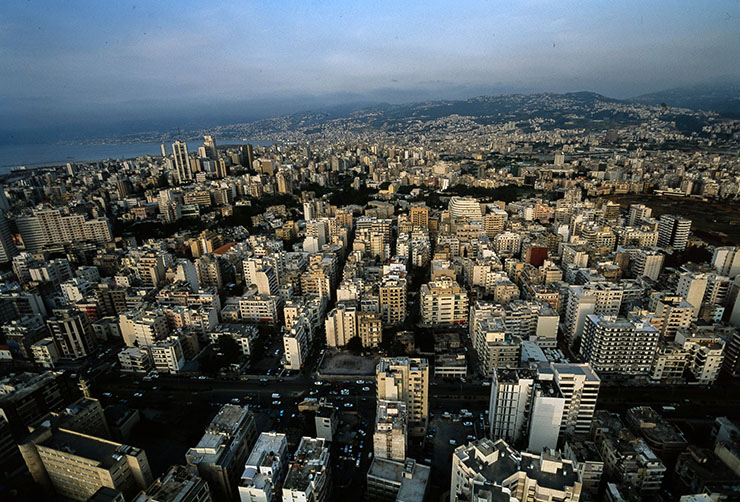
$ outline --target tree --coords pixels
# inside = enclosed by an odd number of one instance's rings
[[[349,341],[346,345],[346,349],[353,353],[354,355],[358,355],[362,352],[363,348],[362,342],[359,336],[355,336],[349,340]]]
[[[242,354],[238,343],[230,336],[219,336],[217,343],[217,351],[223,354],[221,357],[222,362],[222,366],[224,366],[236,363],[241,359]]]

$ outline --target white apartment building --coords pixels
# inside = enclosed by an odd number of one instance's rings
[[[277,497],[288,458],[288,445],[286,435],[274,432],[262,432],[259,436],[246,461],[239,483],[238,489],[240,502],[273,502]]]
[[[185,359],[181,343],[179,337],[175,336],[171,336],[167,338],[156,342],[149,347],[154,370],[159,373],[178,374],[183,368],[185,363]]]
[[[481,439],[457,448],[453,454],[450,493],[450,502],[477,500],[486,500],[528,502],[543,501],[576,502],[580,499],[582,486],[577,472],[572,462],[547,451],[540,455],[516,451],[502,440]]]
[[[646,320],[630,320],[613,316],[599,316],[591,314],[587,316],[581,342],[580,351],[581,357],[590,364],[593,369],[598,372],[629,375],[646,375],[650,372],[660,336],[660,331]]]

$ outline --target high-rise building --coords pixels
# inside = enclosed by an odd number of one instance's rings
[[[532,370],[499,370],[493,369],[489,412],[490,428],[490,437],[503,439],[511,443],[517,443],[522,436],[526,434],[531,403],[532,390],[536,377],[536,372]]]
[[[240,477],[243,472],[245,462],[251,449],[255,443],[257,436],[254,416],[248,408],[236,405],[227,404],[222,407],[218,413],[207,427],[203,436],[197,445],[186,452],[186,459],[188,464],[196,466],[201,477],[208,482],[211,492],[216,500],[234,500],[238,498],[238,489]]]
[[[707,274],[699,273],[699,274],[687,271],[680,275],[676,289],[676,294],[684,298],[694,308],[694,318],[698,317],[707,290],[708,280]]]
[[[305,363],[312,342],[309,322],[305,315],[300,315],[292,325],[290,329],[283,334],[283,342],[285,363],[284,364],[285,369],[290,370],[300,370]]]
[[[33,252],[41,250],[46,246],[60,245],[86,241],[100,243],[106,243],[112,241],[112,233],[109,220],[104,217],[86,220],[84,216],[77,214],[64,216],[58,209],[39,209],[34,211],[32,215],[20,216],[15,220],[26,250]]]
[[[642,204],[632,204],[629,209],[628,220],[627,222],[628,226],[635,226],[640,224],[644,220],[651,217],[652,213],[652,209]]]
[[[192,466],[186,466],[174,465],[164,475],[156,480],[146,491],[139,494],[132,502],[212,502],[213,499],[207,484],[198,474],[196,469]]]
[[[6,213],[10,211],[10,204],[9,202],[6,194],[4,185],[0,184],[0,212],[4,212]]]
[[[327,441],[333,441],[338,429],[339,421],[339,416],[336,407],[324,403],[320,403],[317,410],[314,418],[316,429],[316,437],[321,438]]]
[[[47,371],[40,374],[26,373],[12,374],[0,379],[0,416],[3,416],[8,423],[9,428],[15,439],[19,440],[28,433],[28,425],[36,422],[49,412],[58,411],[73,400],[73,392],[65,375],[60,372]]]
[[[522,341],[520,337],[512,335],[500,317],[489,316],[476,321],[475,327],[471,333],[474,348],[478,356],[480,365],[479,369],[486,375],[491,375],[495,368],[516,368],[519,364],[522,348]]]
[[[205,135],[204,140],[203,147],[205,151],[205,157],[212,160],[217,160],[218,158],[216,145],[215,138],[209,135]]]
[[[417,463],[414,459],[408,458],[402,461],[396,461],[375,456],[372,461],[367,474],[367,500],[374,501],[385,501],[423,502],[426,497],[431,468]]]
[[[222,260],[217,254],[207,254],[198,258],[195,262],[196,273],[200,287],[205,288],[213,287],[219,290],[223,287]]]
[[[182,141],[175,141],[172,145],[175,167],[175,177],[179,185],[180,184],[185,184],[193,180],[193,174],[190,161],[187,143]]]
[[[56,429],[42,425],[32,431],[18,447],[35,482],[45,488],[66,499],[86,501],[101,487],[106,487],[120,491],[128,500],[141,490],[145,490],[153,480],[147,457],[143,450],[131,446],[125,445],[64,429]]]
[[[379,287],[379,297],[382,321],[386,325],[391,325],[400,323],[404,321],[406,317],[407,299],[407,282],[405,278],[399,277],[384,277]]]
[[[557,386],[548,367],[543,367],[541,371],[533,369],[501,370],[495,371],[492,385],[489,412],[491,437],[500,438],[512,443],[522,443],[528,437],[528,451],[538,452],[546,448],[557,448],[565,400]]]
[[[572,461],[564,459],[550,451],[544,451],[541,455],[516,451],[503,440],[481,439],[457,448],[453,454],[450,493],[450,502],[469,500],[536,502],[534,501],[548,501],[577,502],[580,498],[582,485]]]
[[[381,400],[405,402],[409,421],[409,431],[413,434],[424,434],[428,422],[429,406],[429,367],[427,359],[399,357],[397,358],[381,358],[376,369],[377,387],[377,400]]]
[[[740,247],[718,247],[715,248],[711,262],[717,272],[722,275],[727,276],[732,279],[740,273]]]
[[[435,281],[422,285],[420,291],[420,297],[422,321],[425,325],[450,325],[467,323],[468,317],[468,295],[466,290],[458,285],[455,281],[447,277],[440,277]]]
[[[253,166],[254,156],[253,147],[251,144],[247,144],[240,147],[240,159],[241,165],[251,170]]]
[[[477,199],[455,196],[450,199],[448,206],[450,217],[454,220],[460,218],[465,218],[469,222],[482,222],[483,218],[480,204]]]
[[[326,445],[324,439],[316,439],[308,437],[303,437],[288,467],[288,472],[282,487],[282,502],[326,502],[329,498],[331,485],[330,480],[330,460],[329,449]]]
[[[665,296],[658,299],[655,309],[656,319],[656,325],[660,330],[663,337],[667,339],[673,339],[677,331],[681,328],[685,328],[689,327],[694,317],[694,307],[681,296]]]
[[[645,276],[651,278],[649,279],[657,280],[662,270],[665,257],[663,253],[656,251],[641,249],[636,254],[634,260],[633,271],[637,277]]]
[[[336,307],[329,313],[325,321],[326,342],[328,347],[344,347],[353,337],[358,336],[357,329],[357,320],[358,310],[356,306],[344,303],[338,303]]]
[[[413,206],[409,211],[409,220],[413,226],[428,228],[429,224],[429,208],[425,206]]]
[[[660,217],[658,228],[658,246],[665,248],[672,248],[677,251],[682,251],[686,249],[692,221],[685,218],[673,215],[664,215]]]
[[[551,363],[550,368],[560,391],[565,399],[565,403],[561,425],[561,433],[587,434],[590,430],[600,386],[600,379],[588,363],[577,364],[567,363]],[[541,373],[547,372],[544,368],[540,368]]]
[[[483,229],[487,236],[491,239],[495,238],[495,236],[503,231],[509,214],[504,210],[496,207],[490,210],[490,212],[485,215],[483,219]]]
[[[79,359],[90,355],[97,347],[97,343],[87,315],[79,311],[72,309],[55,309],[53,312],[53,317],[47,320],[47,326],[48,326],[61,358],[68,359]]]
[[[382,323],[379,312],[360,312],[357,317],[357,332],[363,347],[376,347],[382,342]]]
[[[619,285],[605,282],[600,282],[577,286],[570,286],[566,309],[566,324],[564,335],[568,344],[573,344],[582,334],[586,317],[591,314],[602,315],[617,315],[621,307],[624,291]]]
[[[591,365],[594,370],[600,373],[605,373],[629,375],[646,375],[650,372],[653,360],[658,347],[660,331],[646,320],[632,320],[610,316],[599,316],[591,314],[587,316],[581,342],[580,351],[582,358]]]
[[[281,482],[288,458],[288,443],[285,435],[273,432],[261,432],[245,464],[238,489],[241,502],[271,502],[277,499]]]
[[[3,211],[0,211],[0,263],[9,263],[19,252],[14,243],[9,229],[7,217]]]
[[[377,404],[376,420],[373,440],[374,456],[398,461],[402,461],[406,458],[407,426],[408,419],[406,409],[406,403],[401,401],[393,401],[379,400]]]

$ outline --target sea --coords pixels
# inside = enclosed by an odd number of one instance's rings
[[[86,162],[107,159],[129,159],[144,155],[161,155],[161,143],[98,144],[39,144],[17,145],[0,145],[0,174],[6,174],[13,168],[24,166],[28,168],[62,164],[69,162]],[[238,145],[248,143],[255,145],[269,145],[270,143],[255,141],[251,142],[236,138],[217,138],[217,145]],[[195,152],[202,142],[188,142],[188,151]],[[171,153],[171,141],[164,144],[168,153]]]

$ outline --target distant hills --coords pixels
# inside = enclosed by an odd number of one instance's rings
[[[591,92],[575,92],[563,94],[544,93],[483,96],[461,100],[443,100],[404,104],[380,104],[357,109],[340,107],[322,112],[303,112],[245,123],[223,126],[208,130],[222,137],[240,137],[261,140],[291,139],[295,140],[340,139],[350,134],[356,137],[383,136],[421,136],[440,139],[451,134],[477,133],[486,134],[509,123],[516,123],[519,130],[526,133],[541,130],[568,129],[605,130],[610,128],[641,124],[652,120],[673,124],[677,130],[687,134],[700,131],[702,127],[715,118],[708,112],[687,110],[677,104],[679,100],[642,97],[631,100],[618,100]],[[194,132],[194,138],[204,132]]]
[[[740,118],[740,82],[722,82],[721,83],[705,84],[670,89],[643,95],[630,99],[631,102],[654,105],[665,104],[670,107],[678,107],[699,110],[712,111],[728,117]]]

